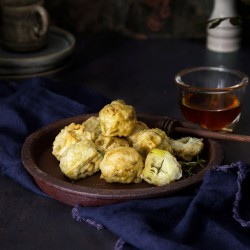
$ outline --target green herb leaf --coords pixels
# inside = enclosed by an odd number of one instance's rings
[[[199,156],[197,156],[195,161],[179,161],[180,165],[181,164],[183,172],[189,176],[189,177],[194,175],[205,166],[206,160],[202,159],[199,159]]]

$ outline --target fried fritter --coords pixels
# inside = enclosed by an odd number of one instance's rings
[[[182,171],[181,166],[176,159],[172,154],[165,150],[158,149],[154,149],[150,151],[150,152],[147,156],[145,163],[145,168],[143,169],[142,176],[141,176],[146,182],[159,186],[165,185],[170,183],[181,178],[182,176]]]
[[[108,151],[105,155],[103,159],[100,164],[101,178],[110,183],[114,182],[123,183],[138,183],[142,181],[141,177],[140,177],[144,166],[142,158],[138,152],[134,148],[130,147],[118,147],[120,148],[115,148]]]
[[[121,100],[116,100],[107,105],[102,109],[100,110],[99,115],[100,125],[102,133],[105,136],[114,136],[125,137],[131,134],[135,127],[137,122],[136,115],[136,113],[133,107],[129,105],[125,104],[125,102]]]
[[[84,127],[80,124],[71,123],[70,125],[64,127],[55,138],[54,142],[53,143],[53,148],[52,153],[59,161],[65,150],[66,150],[71,146],[76,143],[82,140],[82,138],[88,135],[84,135]]]
[[[136,140],[133,145],[134,148],[145,158],[150,151],[151,150],[155,148],[166,150],[172,153],[172,148],[170,144],[170,139],[163,130],[162,130],[158,128],[155,128],[151,129],[146,129],[140,132],[139,133]]]
[[[129,147],[130,145],[128,141],[124,138],[117,137],[105,136],[102,134],[100,134],[95,142],[95,144],[97,148],[97,150],[103,154],[105,154],[108,150],[119,147]]]
[[[139,132],[143,131],[144,130],[149,129],[149,128],[144,122],[138,121],[137,121],[136,125],[133,131],[132,132],[127,138],[132,145],[134,145],[132,144],[136,141],[139,134]]]
[[[101,132],[99,117],[93,116],[92,116],[82,123],[84,130],[85,131],[89,132],[90,134],[91,132],[91,137],[93,141],[95,141]]]
[[[61,171],[69,178],[73,180],[76,180],[88,176],[92,175],[98,171],[99,171],[99,165],[102,159],[102,158],[101,154],[97,151],[95,145],[92,141],[86,140],[80,140],[82,141],[78,142],[70,147],[65,151],[61,157],[59,166],[60,166]]]
[[[173,150],[173,154],[178,157],[184,159],[182,160],[190,161],[196,156],[199,154],[200,154],[204,147],[203,139],[199,139],[194,137],[184,137],[176,140],[172,139],[171,140],[171,146]]]

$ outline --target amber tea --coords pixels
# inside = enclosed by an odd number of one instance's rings
[[[223,130],[232,132],[241,115],[242,102],[248,81],[248,77],[244,74],[236,70],[230,69],[223,67],[199,67],[195,68],[186,69],[180,72],[175,78],[179,93],[179,100],[180,108],[185,119],[199,125],[204,128],[209,130],[218,131]]]
[[[181,101],[180,106],[182,112],[184,117],[188,120],[210,130],[222,130],[222,129],[236,120],[239,119],[241,108],[240,102],[237,97],[231,94],[209,94],[191,93],[184,96]]]

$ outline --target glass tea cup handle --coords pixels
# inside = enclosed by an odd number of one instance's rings
[[[33,6],[33,13],[35,14],[35,18],[37,19],[34,25],[34,31],[35,35],[39,37],[45,35],[47,33],[49,24],[49,16],[47,12],[42,6],[36,5],[37,6]]]

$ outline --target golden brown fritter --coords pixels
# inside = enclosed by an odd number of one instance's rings
[[[110,183],[114,182],[123,183],[138,183],[142,181],[141,176],[140,178],[144,165],[142,158],[138,152],[134,148],[130,147],[118,147],[120,148],[115,148],[108,151],[105,155],[103,159],[100,164],[101,178]]]
[[[185,137],[175,140],[172,139],[171,142],[170,142],[173,149],[173,151],[174,155],[187,161],[191,161],[193,158],[199,154],[200,154],[204,147],[203,139],[199,139],[194,137]]]
[[[170,139],[163,130],[162,130],[158,128],[155,128],[151,129],[146,129],[138,133],[137,140],[134,142],[133,147],[144,157],[146,157],[149,152],[153,149],[156,148],[166,150],[172,153],[172,148],[170,144]]]
[[[95,141],[100,133],[101,133],[100,123],[99,121],[99,117],[93,116],[92,116],[82,123],[84,130],[85,131],[90,132],[91,134],[92,140]]]
[[[128,141],[124,138],[117,137],[105,136],[102,134],[100,134],[95,142],[96,147],[98,151],[102,153],[103,155],[109,150],[118,147],[129,147],[130,145]]]
[[[149,153],[146,158],[145,165],[141,176],[146,182],[159,186],[165,185],[170,183],[181,178],[182,176],[182,171],[181,166],[176,159],[169,151],[158,149],[152,149]]]
[[[102,109],[100,110],[99,115],[100,125],[102,133],[105,136],[114,136],[125,137],[131,134],[135,127],[137,122],[136,115],[136,113],[133,107],[129,105],[127,105],[121,100],[116,100],[107,105]]]
[[[84,136],[84,129],[82,125],[80,124],[71,123],[70,125],[64,127],[59,133],[56,137],[53,143],[53,148],[52,153],[59,161],[65,150],[66,150],[71,146],[76,143],[80,141],[81,141]]]
[[[139,132],[140,132],[146,129],[150,129],[149,128],[144,122],[138,121],[137,121],[136,125],[133,131],[132,132],[127,138],[131,144],[132,146],[135,141],[136,141],[139,134]]]
[[[61,171],[69,178],[73,180],[76,180],[88,176],[92,175],[98,171],[99,171],[99,165],[102,158],[101,154],[97,151],[95,145],[92,141],[86,140],[80,140],[82,141],[76,143],[70,147],[65,151],[61,157],[59,166],[60,166]]]

